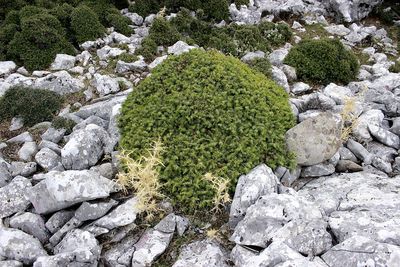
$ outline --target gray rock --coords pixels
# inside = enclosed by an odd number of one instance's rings
[[[125,73],[130,71],[137,72],[143,72],[147,70],[148,66],[146,62],[142,58],[132,63],[127,63],[123,61],[119,60],[117,63],[115,71],[118,73]]]
[[[368,143],[366,148],[370,153],[380,157],[384,160],[391,163],[393,162],[395,157],[398,155],[398,151],[395,149],[384,145],[378,142],[373,141]]]
[[[252,61],[256,59],[263,58],[265,57],[265,52],[261,51],[256,51],[254,52],[247,52],[241,59],[242,61],[247,63]]]
[[[285,48],[281,48],[273,51],[268,55],[268,58],[272,65],[276,66],[280,66],[283,65],[283,62],[285,58],[289,52],[289,50]]]
[[[270,168],[264,164],[262,164],[255,168],[246,175],[240,176],[237,184],[234,197],[232,203],[230,211],[229,220],[229,224],[231,228],[236,227],[237,223],[244,218],[247,209],[256,202],[257,199],[262,196],[271,193],[277,193],[278,183],[279,183],[278,179]]]
[[[229,7],[230,17],[231,15],[232,20],[238,23],[251,24],[255,24],[259,22],[261,18],[261,12],[256,10],[250,9],[243,5],[241,7],[234,5],[236,4],[231,4]]]
[[[37,152],[37,147],[36,142],[27,142],[19,149],[18,154],[19,158],[24,161],[31,161],[34,156]]]
[[[272,71],[271,69],[272,77],[272,78],[276,83],[284,88],[287,93],[288,91],[289,93],[290,89],[287,78],[285,74],[282,70],[275,66],[272,66]]]
[[[126,52],[126,51],[115,47],[113,48],[106,45],[102,48],[97,50],[97,56],[98,56],[100,60],[106,60],[109,58],[114,58]]]
[[[393,124],[391,128],[390,129],[391,132],[400,136],[400,117],[397,117],[399,118],[395,118],[393,121]]]
[[[168,54],[179,55],[189,51],[196,48],[195,46],[191,46],[186,43],[182,41],[178,41],[173,45],[169,47],[168,48]]]
[[[26,212],[19,215],[13,216],[10,220],[10,227],[18,229],[37,238],[42,244],[45,244],[48,240],[50,236],[45,224],[44,220],[40,215],[28,212]]]
[[[8,143],[19,143],[32,142],[33,140],[33,138],[29,132],[24,132],[6,141]]]
[[[273,193],[268,195],[260,197],[254,205],[247,209],[247,213],[244,219],[240,221],[230,239],[233,242],[240,245],[254,246],[266,248],[272,240],[275,242],[282,242],[304,254],[313,255],[318,254],[329,249],[332,245],[331,237],[326,230],[327,224],[318,206],[296,195],[282,194],[278,195]]]
[[[302,82],[298,82],[294,84],[293,85],[291,91],[293,94],[298,95],[306,92],[310,90],[310,86],[307,84]]]
[[[321,93],[312,93],[312,94],[305,96],[303,107],[299,108],[299,112],[303,112],[307,110],[318,110],[325,111],[332,110],[336,105],[335,101],[329,97]]]
[[[394,162],[393,165],[393,170],[396,174],[400,174],[400,157],[396,157]]]
[[[331,164],[327,162],[323,162],[325,163],[321,163],[303,168],[301,173],[301,177],[318,177],[330,175],[334,173],[335,171],[335,165]]]
[[[8,169],[8,167],[6,163],[0,162],[0,188],[8,184],[8,183],[12,178],[12,177]]]
[[[340,173],[343,172],[358,172],[363,170],[363,168],[359,165],[353,161],[347,160],[339,160],[338,164],[336,166],[336,171]]]
[[[73,131],[75,131],[86,128],[86,126],[90,124],[94,124],[105,129],[107,129],[108,125],[108,121],[101,118],[95,115],[92,115],[74,126]]]
[[[330,25],[323,28],[327,31],[327,32],[331,34],[340,36],[344,36],[348,35],[351,31],[342,24],[338,25]]]
[[[94,172],[83,170],[85,171],[70,171],[58,172],[54,171],[50,172],[45,175],[46,178],[27,191],[29,199],[32,203],[37,213],[41,214],[45,214],[65,208],[81,202],[101,198],[108,197],[113,188],[113,182],[106,178],[105,178]]]
[[[163,55],[165,56],[158,57],[151,62],[148,66],[148,67],[151,71],[153,69],[160,64],[169,57],[167,56],[169,55]]]
[[[64,136],[66,132],[66,129],[57,129],[50,127],[52,128],[47,129],[41,136],[42,140],[44,140],[52,142],[56,144],[60,142]]]
[[[52,73],[42,78],[38,78],[35,82],[34,87],[37,88],[46,89],[57,93],[61,95],[69,94],[78,92],[84,89],[85,86],[83,82],[80,80],[71,76],[68,72],[63,70],[58,72]]]
[[[114,96],[114,97],[107,99],[106,100],[94,103],[95,104],[86,105],[81,108],[77,112],[73,113],[74,115],[79,117],[83,119],[86,119],[94,115],[99,117],[104,120],[109,120],[110,118],[110,114],[111,114],[114,107],[115,106],[124,102],[127,96],[128,95],[124,94],[122,95]]]
[[[24,126],[23,119],[19,117],[14,117],[13,119],[12,117],[10,128],[9,126],[9,131],[15,131],[20,129]]]
[[[346,103],[346,101],[348,101],[354,96],[352,92],[349,88],[341,86],[339,86],[333,83],[330,83],[329,85],[324,88],[323,93],[334,100],[335,101],[337,105],[342,105]]]
[[[368,125],[368,128],[372,136],[377,139],[377,140],[383,144],[396,149],[400,149],[400,137],[385,129],[375,125]]]
[[[52,150],[48,148],[42,148],[35,156],[35,160],[43,169],[48,170],[52,170],[57,168],[62,167],[61,158],[57,153]]]
[[[362,161],[367,165],[371,164],[373,155],[366,150],[361,144],[351,139],[349,139],[346,144],[348,149],[358,158]]]
[[[109,137],[107,132],[102,128],[98,126],[93,124],[89,124],[83,129],[78,130],[72,133],[70,138],[66,145],[62,148],[61,153],[62,163],[66,169],[73,169],[78,170],[87,169],[92,166],[96,164],[104,154],[104,147],[108,142]]]
[[[30,203],[27,196],[27,192],[32,186],[30,181],[24,177],[18,176],[12,180],[9,184],[1,188],[0,189],[0,219],[11,215],[17,212],[25,211],[25,210],[29,205]]]
[[[118,202],[112,199],[109,200],[95,203],[83,202],[79,208],[75,211],[75,215],[74,216],[79,220],[83,222],[90,220],[95,220],[105,215],[111,208],[115,206]]]
[[[23,263],[19,261],[12,260],[2,261],[0,259],[0,267],[23,267]]]
[[[73,56],[65,54],[57,54],[55,59],[53,63],[51,64],[50,69],[54,71],[59,70],[67,70],[73,68],[75,64],[76,58]]]
[[[121,241],[111,245],[109,249],[104,253],[103,258],[105,265],[109,267],[125,267],[130,265],[131,263],[131,258],[134,251],[135,250],[134,245],[138,240],[140,236],[138,235],[130,235]],[[126,262],[126,255],[130,255],[130,256]]]
[[[228,256],[226,251],[217,243],[213,241],[205,240],[197,241],[184,246],[177,260],[172,267],[185,267],[189,266],[204,267],[226,267],[230,266],[228,263]]]
[[[12,162],[10,166],[9,165],[9,170],[12,176],[15,177],[20,175],[21,176],[28,177],[35,173],[37,169],[37,164],[34,162],[30,162],[26,163],[24,162]]]
[[[305,112],[301,112],[303,113],[298,114],[298,122],[302,122],[308,119],[315,118],[324,113],[323,111],[317,110],[308,110]]]
[[[290,170],[285,167],[278,167],[275,171],[275,173],[278,178],[282,184],[283,185],[288,187],[292,185],[300,176],[301,172],[301,167],[297,167],[293,170]]]
[[[48,230],[53,234],[59,230],[64,225],[74,216],[74,211],[62,210],[53,214],[46,223],[45,225]]]
[[[12,61],[0,61],[0,77],[3,76],[8,75],[12,72],[17,68],[17,65]]]
[[[144,20],[144,18],[136,13],[129,13],[124,16],[126,16],[131,20],[134,25],[139,26],[143,24]]]
[[[392,167],[390,163],[377,156],[374,156],[372,160],[372,166],[373,166],[379,170],[384,172],[388,174],[392,173]]]
[[[284,64],[279,68],[285,73],[285,74],[289,83],[294,82],[297,80],[297,73],[295,68],[291,66]]]
[[[32,264],[38,257],[42,256],[47,255],[46,251],[43,248],[40,241],[28,234],[16,229],[4,228],[0,227],[0,256],[10,260],[14,260],[19,261],[27,265]]]
[[[297,156],[297,164],[305,166],[309,166],[317,164],[329,159],[337,152],[341,144],[340,136],[341,134],[341,121],[335,116],[330,113],[324,113],[316,117],[306,120],[297,125],[286,133],[286,140],[289,150],[294,152]]]
[[[96,73],[92,81],[92,85],[100,96],[104,96],[109,94],[118,92],[120,90],[119,85],[117,80],[113,78],[108,75],[103,75]]]
[[[397,246],[377,242],[361,236],[356,235],[337,245],[320,257],[331,267],[354,266],[397,266],[399,262],[400,248]]]

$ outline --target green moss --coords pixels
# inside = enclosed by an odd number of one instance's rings
[[[322,39],[320,40],[306,40],[302,41],[291,49],[284,61],[284,63],[296,68],[297,76],[300,80],[325,84],[333,82],[338,83],[347,83],[355,79],[359,69],[358,60],[352,51],[348,51],[338,39]]]
[[[199,49],[195,49],[178,56],[172,56],[153,70],[152,75],[144,80],[128,97],[122,108],[119,124],[121,131],[121,148],[130,151],[136,159],[146,151],[154,140],[160,138],[165,147],[162,159],[164,166],[160,168],[160,177],[165,193],[181,208],[191,213],[198,209],[208,208],[212,205],[213,191],[209,184],[202,179],[205,174],[210,172],[217,176],[230,179],[232,192],[239,176],[265,161],[270,167],[293,166],[293,156],[286,150],[284,135],[287,130],[294,126],[294,119],[288,101],[288,96],[283,89],[260,73],[253,70],[239,60],[214,51],[207,52]]]
[[[62,99],[59,95],[53,92],[46,90],[18,87],[14,87],[5,92],[4,96],[0,99],[0,122],[6,119],[10,119],[16,116],[20,116],[23,119],[26,126],[32,126],[40,122],[51,120],[56,113],[61,109]]]
[[[105,29],[100,22],[98,17],[94,11],[90,8],[84,5],[82,5],[74,9],[71,15],[71,27],[75,34],[76,39],[78,43],[83,43],[83,42],[96,39],[105,33]]]

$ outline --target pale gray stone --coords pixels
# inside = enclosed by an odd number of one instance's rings
[[[29,190],[32,186],[30,181],[24,177],[18,176],[12,180],[9,184],[1,188],[0,189],[0,219],[12,215],[17,212],[21,212],[26,210],[30,204],[27,194],[27,190]]]
[[[7,164],[5,162],[1,162],[0,160],[0,188],[7,185],[10,180],[12,179],[12,176],[9,171]]]
[[[47,221],[45,225],[48,230],[53,234],[59,230],[66,223],[74,216],[74,211],[62,210],[61,211],[55,212]]]
[[[285,74],[282,70],[275,66],[272,66],[271,75],[272,73],[272,78],[276,83],[284,88],[287,93],[288,91],[289,93],[290,89],[287,78]]]
[[[238,23],[251,24],[255,24],[259,22],[261,18],[261,12],[256,10],[247,8],[245,5],[240,6],[240,7],[235,5],[233,2],[229,7],[230,17],[231,15],[232,20]]]
[[[400,149],[400,140],[399,136],[385,129],[375,125],[368,125],[368,128],[372,136],[376,139],[383,144],[396,149]]]
[[[0,61],[0,77],[3,76],[7,75],[16,70],[17,66],[13,61]]]
[[[293,85],[291,91],[293,94],[298,95],[306,92],[310,90],[310,86],[307,84],[302,82],[298,82],[294,84]]]
[[[169,57],[167,55],[163,55],[165,56],[158,57],[151,62],[148,66],[148,67],[151,71],[153,69],[160,64]]]
[[[119,85],[117,80],[108,75],[102,75],[98,73],[95,74],[91,84],[95,88],[97,92],[100,96],[104,96],[109,94],[118,92],[120,90]]]
[[[229,224],[231,228],[236,227],[237,223],[244,218],[247,209],[256,202],[258,198],[264,195],[271,193],[276,193],[278,188],[278,179],[270,168],[264,164],[262,164],[255,168],[246,175],[240,176],[236,187],[235,193],[230,210],[229,220]]]
[[[304,97],[304,104],[299,109],[300,112],[303,112],[307,110],[318,110],[325,111],[332,110],[336,105],[335,101],[322,93],[313,93]]]
[[[9,131],[15,131],[20,129],[24,126],[23,119],[19,117],[14,117],[13,119],[12,117],[10,128],[9,126]]]
[[[127,63],[123,61],[119,60],[117,63],[115,71],[118,73],[125,73],[130,71],[135,72],[143,72],[147,70],[148,66],[146,62],[145,62],[143,58],[131,63]]]
[[[25,142],[23,146],[19,149],[18,154],[19,158],[23,161],[31,161],[34,156],[37,152],[38,151],[37,148],[36,142]]]
[[[177,41],[175,44],[169,47],[168,48],[168,54],[179,55],[187,52],[191,50],[196,48],[195,46],[191,46],[186,43],[182,41]]]
[[[73,56],[65,54],[57,54],[55,59],[53,63],[51,64],[50,69],[54,71],[61,70],[67,70],[73,68],[75,64],[76,60],[77,59]]]
[[[285,58],[289,52],[289,50],[285,48],[282,48],[275,50],[271,52],[268,56],[268,58],[271,64],[275,66],[279,66],[283,65],[283,62]]]
[[[348,149],[358,158],[362,161],[367,165],[371,164],[373,155],[366,150],[361,144],[351,139],[349,139],[346,144]]]
[[[241,59],[242,61],[248,63],[246,62],[250,62],[256,59],[263,58],[265,57],[265,52],[261,51],[257,51],[253,52],[247,52]]]
[[[19,176],[28,177],[35,173],[37,169],[37,164],[34,162],[26,162],[28,163],[23,162],[19,162],[13,161],[15,162],[11,162],[11,164],[9,167],[9,171],[13,177]]]
[[[339,160],[338,164],[336,166],[336,171],[340,173],[343,172],[358,172],[363,170],[363,168],[359,165],[353,161],[347,160]]]
[[[42,244],[45,244],[48,240],[50,236],[45,224],[44,220],[40,215],[28,212],[26,212],[21,214],[13,216],[10,220],[10,227],[18,229],[37,238]]]
[[[62,167],[61,158],[57,153],[52,150],[48,148],[42,148],[35,156],[35,160],[43,169],[48,170],[53,170],[53,169]]]
[[[318,177],[330,175],[334,173],[335,171],[335,165],[331,164],[327,162],[323,162],[325,163],[321,163],[303,168],[301,173],[301,177]]]
[[[351,31],[342,24],[338,25],[336,25],[332,24],[334,25],[325,26],[324,29],[329,33],[335,35],[341,36],[345,36],[351,32]]]
[[[84,89],[85,85],[80,79],[72,77],[68,72],[63,70],[58,72],[52,73],[42,78],[38,78],[35,82],[34,86],[35,88],[46,89],[57,93],[61,95],[69,94],[78,92]]]
[[[349,101],[354,95],[350,89],[346,87],[335,85],[337,84],[331,83],[329,85],[324,88],[323,93],[334,100],[335,101],[337,105],[342,105],[346,103],[346,101]]]
[[[32,135],[28,132],[24,132],[6,141],[8,143],[19,143],[32,142],[33,140],[33,139]]]
[[[102,48],[97,50],[97,56],[98,56],[100,60],[106,60],[109,58],[114,58],[126,52],[126,51],[119,48],[113,48],[107,45]]]
[[[41,136],[42,140],[44,140],[52,142],[56,144],[60,142],[64,136],[66,132],[66,129],[58,129],[51,127],[50,126]]]
[[[114,183],[108,179],[101,176],[95,172],[83,170],[85,171],[66,171],[62,172],[52,171],[46,174],[46,178],[27,191],[27,194],[37,213],[42,214],[46,214],[66,208],[78,203],[95,199],[108,197],[110,193],[113,189]]]
[[[297,156],[297,164],[305,166],[309,166],[317,164],[329,159],[337,152],[341,144],[340,134],[341,136],[341,122],[338,117],[330,113],[324,113],[316,117],[306,120],[297,125],[286,133],[286,142],[290,151],[294,152]]]

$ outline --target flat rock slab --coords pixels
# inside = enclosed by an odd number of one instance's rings
[[[108,179],[101,176],[95,172],[85,170],[83,171],[67,171],[61,172],[53,171],[45,174],[45,179],[40,182],[29,190],[28,191],[28,196],[38,214],[45,214],[60,210],[81,202],[95,199],[108,197],[113,188],[113,182]]]
[[[20,176],[18,176],[12,180],[9,184],[1,188],[0,189],[0,219],[11,215],[17,212],[24,211],[28,207],[30,203],[28,197],[27,192],[32,186],[30,180]]]
[[[341,122],[339,118],[330,113],[323,113],[315,117],[306,120],[297,125],[286,133],[286,140],[289,150],[293,152],[297,155],[297,164],[305,166],[309,166],[317,164],[332,158],[339,148],[341,144]]]

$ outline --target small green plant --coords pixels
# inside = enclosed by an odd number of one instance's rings
[[[179,56],[172,56],[154,69],[151,75],[139,84],[138,88],[131,93],[123,105],[119,122],[121,135],[120,148],[129,151],[134,160],[146,152],[153,140],[160,138],[165,148],[161,157],[163,164],[160,168],[159,177],[164,194],[169,196],[176,206],[192,214],[197,209],[212,208],[214,204],[215,187],[203,178],[206,173],[211,173],[216,177],[229,180],[230,193],[234,190],[238,177],[247,172],[262,162],[266,162],[272,168],[279,166],[292,166],[295,158],[287,151],[284,138],[284,133],[294,125],[294,119],[288,101],[288,96],[283,89],[257,71],[253,70],[239,60],[232,57],[228,57],[216,51],[204,51],[196,48]]]
[[[16,116],[20,116],[23,120],[26,126],[32,126],[40,122],[52,120],[55,114],[61,109],[63,101],[62,97],[55,93],[47,90],[27,88],[23,87],[13,87],[8,90],[0,100],[0,122],[6,119],[10,119]]]
[[[240,7],[242,5],[247,5],[249,4],[249,0],[234,0],[233,2],[235,3],[237,7]]]
[[[117,181],[127,193],[128,190],[134,190],[135,197],[137,198],[137,204],[136,208],[141,212],[147,213],[147,220],[151,220],[159,210],[158,201],[163,198],[161,191],[161,184],[159,180],[159,166],[162,165],[161,156],[163,149],[162,145],[160,141],[155,141],[150,149],[136,160],[132,159],[131,154],[125,150],[121,151],[118,157],[122,168],[121,169],[117,176]]]
[[[272,66],[270,62],[267,58],[256,58],[246,63],[252,68],[260,72],[266,76],[266,77],[271,78],[272,74],[271,72]]]
[[[80,5],[79,7],[75,8],[71,15],[71,27],[74,32],[76,39],[78,43],[82,43],[89,40],[94,40],[99,37],[105,33],[105,29],[102,24],[101,24],[97,15],[92,9],[84,5]]]
[[[178,41],[179,41],[180,37],[180,35],[176,28],[171,25],[166,19],[162,17],[157,17],[153,22],[152,26],[149,31],[149,37],[153,39],[156,43],[158,45],[168,46],[172,45]]]
[[[64,117],[58,116],[52,120],[52,126],[56,129],[64,129],[66,130],[66,134],[71,134],[74,127],[77,124],[72,120]]]
[[[109,21],[110,26],[114,27],[115,31],[116,31],[127,36],[129,36],[132,34],[133,30],[129,25],[131,24],[131,20],[128,18],[120,14],[109,14],[107,17],[108,23]]]
[[[396,61],[394,65],[392,65],[389,69],[390,72],[396,73],[400,73],[400,62],[398,61]]]
[[[157,44],[151,37],[147,36],[147,37],[143,39],[141,44],[140,48],[136,49],[135,54],[137,55],[141,55],[148,61],[150,61],[154,59],[157,55]]]
[[[297,75],[300,80],[311,82],[326,84],[333,82],[336,83],[343,83],[345,84],[355,79],[359,69],[359,64],[357,59],[353,52],[346,49],[340,41],[336,39],[322,39],[320,40],[306,40],[302,41],[291,49],[284,61],[284,63],[296,68]]]

